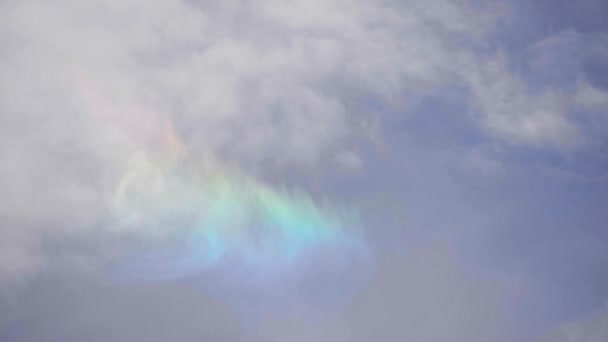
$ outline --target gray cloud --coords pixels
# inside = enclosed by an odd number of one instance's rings
[[[105,280],[73,272],[68,275],[58,272],[51,276],[44,276],[13,293],[0,299],[3,309],[0,315],[0,334],[5,341],[130,341],[134,340],[159,341],[175,340],[188,341],[212,340],[217,341],[243,340],[245,331],[240,319],[230,307],[204,295],[192,287],[176,285],[169,286],[109,283]]]
[[[378,276],[366,292],[349,306],[346,313],[354,334],[352,341],[368,341],[375,338],[388,339],[403,338],[404,340],[439,341],[451,340],[458,341],[505,341],[517,339],[517,334],[509,322],[514,322],[512,306],[520,295],[517,285],[500,280],[482,279],[470,273],[462,263],[454,259],[455,255],[439,243],[410,252],[405,262],[400,262],[398,258],[385,260],[379,267]]]
[[[188,341],[207,339],[222,341],[244,340],[251,341],[368,341],[373,338],[442,341],[450,339],[458,341],[506,341],[517,339],[517,335],[508,322],[512,318],[512,300],[518,297],[518,287],[503,281],[483,279],[469,272],[444,245],[434,244],[411,252],[407,259],[394,256],[383,259],[371,280],[364,288],[332,303],[323,300],[324,294],[311,292],[305,288],[286,290],[270,299],[231,289],[209,291],[195,282],[151,284],[110,282],[91,273],[55,271],[38,278],[8,296],[0,297],[4,309],[0,315],[0,330],[7,341],[34,341],[42,339],[49,341],[129,341],[135,339],[158,341],[173,339]],[[333,287],[344,292],[344,283],[338,279],[324,285],[324,292]]]
[[[574,320],[563,324],[557,328],[551,333],[546,336],[541,338],[539,341],[544,342],[573,342],[577,341],[596,342],[606,341],[608,338],[608,314],[605,309],[589,317]]]

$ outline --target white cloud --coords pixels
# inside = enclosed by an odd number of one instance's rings
[[[576,92],[575,101],[579,104],[585,107],[597,110],[604,111],[608,110],[608,92],[598,88],[592,86],[587,83],[580,83]]]
[[[36,252],[38,237],[50,231],[81,232],[105,215],[110,196],[131,154],[138,150],[158,150],[166,137],[176,131],[187,147],[210,152],[250,168],[261,169],[289,166],[313,168],[322,161],[333,160],[354,168],[364,163],[354,151],[341,154],[354,139],[364,139],[380,145],[378,136],[370,137],[360,94],[371,95],[393,105],[447,85],[471,87],[480,127],[493,137],[513,143],[557,147],[579,143],[581,130],[569,117],[568,108],[572,102],[553,89],[533,94],[524,80],[511,72],[502,58],[479,55],[471,46],[483,41],[504,9],[477,6],[470,1],[403,2],[348,0],[324,1],[101,1],[97,2],[24,0],[3,2],[0,21],[3,64],[0,68],[0,130],[2,159],[0,211],[15,223],[0,229],[0,240],[10,241],[14,229],[24,230],[26,244],[6,242]],[[578,97],[580,103],[604,103],[588,91]]]
[[[349,170],[355,170],[360,168],[362,164],[361,157],[356,153],[352,151],[344,151],[336,155],[336,162],[343,168]]]
[[[606,101],[604,91],[591,85],[584,72],[583,60],[591,58],[593,54],[605,57],[605,52],[591,52],[607,44],[603,35],[583,34],[572,31],[555,33],[536,44],[520,57],[530,64],[528,74],[524,76],[522,72],[516,73],[509,67],[509,59],[504,54],[489,58],[475,57],[475,66],[470,66],[464,69],[463,77],[470,86],[473,94],[473,102],[479,111],[478,120],[489,136],[512,144],[547,148],[551,150],[561,150],[584,146],[594,142],[589,127],[585,127],[582,122],[591,118],[599,111],[603,111],[603,106]],[[592,129],[606,132],[608,125],[600,120],[594,120],[601,125]],[[544,81],[529,82],[536,77]]]
[[[499,57],[482,64],[476,71],[464,75],[470,83],[475,103],[479,107],[481,125],[491,134],[512,143],[554,147],[570,145],[577,142],[579,133],[578,128],[567,118],[567,103],[561,93],[551,90],[543,91],[537,94],[532,93],[523,79],[511,73],[508,69],[504,58]]]
[[[328,1],[119,1],[85,2],[66,0],[52,2],[28,0],[3,3],[1,18],[3,61],[0,71],[0,101],[3,159],[1,212],[15,223],[0,229],[0,237],[16,251],[10,255],[37,255],[40,236],[52,232],[80,233],[95,225],[107,210],[108,201],[130,155],[139,149],[156,150],[172,125],[188,147],[205,150],[246,165],[261,165],[265,168],[286,165],[313,167],[321,160],[341,159],[351,166],[362,163],[357,157],[328,155],[343,150],[339,145],[354,138],[365,138],[366,127],[360,127],[362,111],[349,93],[370,93],[388,100],[400,97],[403,91],[412,94],[427,92],[449,79],[454,44],[449,43],[448,35],[479,36],[487,20],[460,21],[473,11],[466,3],[443,1],[395,8],[386,3],[354,0]],[[14,230],[23,230],[24,238],[12,239]]]
[[[461,164],[463,168],[485,176],[494,176],[502,174],[505,172],[505,167],[500,161],[498,156],[500,155],[501,151],[492,145],[488,146],[481,145],[467,152],[464,157]]]

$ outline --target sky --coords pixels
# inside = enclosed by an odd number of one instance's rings
[[[105,0],[3,0],[0,7],[0,341],[221,341],[286,342],[310,341],[601,342],[608,341],[608,20],[608,1],[385,0]]]

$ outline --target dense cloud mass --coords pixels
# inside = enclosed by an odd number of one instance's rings
[[[608,29],[603,19],[608,10],[600,1],[539,3],[462,0],[401,1],[385,0],[74,1],[11,0],[0,2],[0,339],[11,341],[177,340],[326,341],[410,340],[415,341],[604,341],[608,292],[607,177],[608,87]],[[144,280],[115,273],[145,274]],[[59,305],[68,311],[63,317],[54,313]]]

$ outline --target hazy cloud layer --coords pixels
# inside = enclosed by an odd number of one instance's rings
[[[372,339],[430,341],[513,341],[549,335],[550,341],[605,340],[603,301],[608,297],[606,235],[608,101],[608,29],[603,18],[608,9],[600,1],[552,2],[449,0],[413,1],[314,0],[142,1],[11,0],[0,3],[0,291],[0,337],[12,341],[47,340],[155,340],[367,341]],[[160,164],[139,183],[147,192],[160,168],[169,180],[184,163],[212,160],[272,192],[277,185],[292,184],[314,203],[325,199],[361,208],[364,233],[376,263],[342,278],[321,267],[282,290],[283,305],[270,304],[267,293],[216,292],[208,279],[165,284],[116,284],[101,273],[132,248],[143,233],[124,227],[113,203],[132,162],[142,157]],[[253,313],[242,309],[253,301],[261,308]],[[67,314],[58,317],[56,307],[67,307]]]
[[[608,313],[607,315],[604,309],[592,316],[566,323],[558,328],[542,340],[548,342],[568,342],[581,341],[598,342],[608,340]]]

